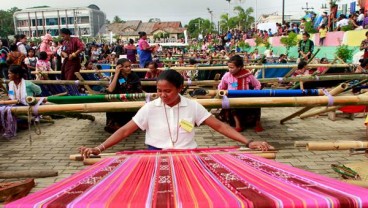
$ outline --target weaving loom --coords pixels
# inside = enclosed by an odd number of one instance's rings
[[[108,158],[46,189],[6,205],[5,208],[23,207],[129,207],[242,207],[264,207],[268,208],[277,207],[368,207],[368,190],[343,183],[339,181],[251,155],[233,149],[231,150],[204,150],[164,152],[140,152],[136,154],[122,154],[117,157]]]

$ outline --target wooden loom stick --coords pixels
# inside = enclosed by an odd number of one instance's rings
[[[349,150],[352,148],[367,148],[368,146],[368,142],[358,141],[346,141],[328,142],[321,142],[309,141],[306,146],[306,150],[311,151],[316,151],[335,150]]]
[[[0,171],[0,177],[1,179],[20,178],[38,178],[53,177],[58,175],[58,171],[52,170],[40,170],[42,171],[33,170],[31,171],[29,170],[25,171]]]

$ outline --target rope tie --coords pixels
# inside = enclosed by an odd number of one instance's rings
[[[283,83],[283,77],[277,77],[279,83]]]
[[[319,81],[320,79],[320,77],[316,75],[315,78],[316,81]]]
[[[222,109],[230,109],[230,100],[229,99],[225,94],[222,99]]]
[[[325,89],[323,89],[323,93],[326,94],[324,95],[328,97],[328,106],[327,104],[328,107],[333,106],[334,102],[334,97]]]
[[[80,81],[79,80],[75,80],[74,84],[77,86],[79,86]]]
[[[33,141],[32,139],[31,130],[32,121],[33,115],[34,117],[34,123],[35,131],[36,135],[40,135],[41,134],[41,130],[39,126],[40,118],[38,111],[38,107],[41,105],[45,98],[44,97],[40,98],[36,105],[35,104],[32,111],[32,106],[29,106],[28,113],[28,123],[29,139],[31,146]]]
[[[187,85],[190,85],[188,86],[192,85],[192,81],[189,77],[187,80]]]
[[[0,108],[1,114],[1,126],[4,133],[3,134],[4,137],[8,139],[12,138],[12,137],[16,136],[17,126],[17,122],[16,118],[11,112],[12,107],[2,107]]]

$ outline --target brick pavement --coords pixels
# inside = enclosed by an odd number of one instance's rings
[[[67,118],[65,119],[55,120],[55,124],[42,124],[42,131],[41,135],[32,134],[33,140],[32,146],[29,142],[28,131],[19,132],[17,137],[10,140],[0,139],[0,171],[34,170],[53,169],[59,171],[59,176],[42,179],[36,179],[37,186],[31,191],[33,192],[42,189],[73,174],[82,169],[85,168],[81,162],[71,161],[68,158],[70,154],[75,154],[79,146],[84,145],[93,147],[104,141],[110,135],[103,130],[105,122],[105,114],[93,114],[97,117],[95,122]],[[292,120],[283,125],[279,125],[279,120],[291,113],[296,111],[296,108],[264,108],[262,111],[262,121],[265,131],[256,134],[251,128],[243,133],[250,139],[261,140],[267,140],[279,150],[276,161],[331,177],[338,177],[330,168],[331,163],[345,163],[363,161],[367,159],[363,155],[349,156],[347,151],[308,152],[303,148],[294,148],[294,141],[313,140],[359,140],[366,141],[364,122],[364,118],[357,118],[354,120],[338,117],[336,122],[331,121],[325,116],[303,120],[297,119]],[[196,139],[200,147],[221,146],[231,146],[238,145],[238,143],[224,137],[205,126],[196,130]],[[124,141],[112,148],[107,152],[114,152],[126,149],[144,149],[144,132],[139,131],[134,134]]]

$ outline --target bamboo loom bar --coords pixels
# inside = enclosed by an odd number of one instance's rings
[[[19,104],[19,101],[17,100],[2,100],[1,102],[0,100],[0,105],[10,105]]]
[[[311,141],[307,143],[306,148],[307,151],[318,151],[337,150],[349,150],[352,148],[367,148],[368,146],[368,142],[358,141],[347,141],[327,142],[315,142]]]
[[[329,98],[325,96],[316,96],[312,97],[281,97],[259,98],[229,98],[228,100],[230,108],[241,108],[264,107],[290,107],[313,106],[326,106],[329,102]],[[55,105],[44,105],[38,106],[37,111],[40,114],[62,112],[77,112],[81,113],[104,112],[113,112],[136,111],[146,103],[142,101],[137,101],[135,102],[119,102],[99,103],[77,104]],[[333,98],[336,105],[368,105],[368,96],[364,95],[359,96],[341,96]],[[223,99],[198,99],[197,102],[207,108],[221,108],[223,104]],[[27,114],[30,108],[28,107],[13,107],[11,110],[14,115]]]
[[[136,101],[153,100],[157,98],[159,98],[158,97],[157,93],[133,93],[129,94],[109,94],[99,95],[77,96],[54,96],[44,97],[44,102],[49,102],[57,104],[65,104],[86,103],[90,103],[111,102],[119,102]],[[42,98],[27,96],[26,101],[29,105],[34,104],[38,101]]]
[[[245,153],[254,155],[265,158],[266,159],[275,159],[277,153],[273,152],[260,152],[256,151],[254,152],[250,151],[248,152],[240,151],[237,151],[233,152],[225,152],[221,154],[226,154],[233,153],[231,154],[241,153]],[[99,162],[105,158],[107,157],[103,157],[101,158],[86,158],[83,160],[83,164],[86,165],[93,165],[98,162]],[[121,157],[124,155],[117,155],[115,156],[109,156],[112,157]],[[147,155],[147,157],[157,157],[154,155]],[[203,153],[204,154],[212,154],[210,153]],[[181,155],[185,155],[184,153]],[[201,154],[201,153],[197,153],[197,154]],[[218,153],[216,154],[220,154],[222,153]],[[180,155],[182,154],[178,154],[176,155]]]
[[[176,67],[162,68],[158,68],[161,70],[165,70],[170,69],[180,71],[185,70],[183,71],[198,70],[228,70],[228,66],[196,66],[192,67],[188,66],[189,67]],[[270,68],[274,69],[283,68],[294,68],[298,66],[293,64],[294,65],[245,65],[244,68],[251,69],[266,69]],[[346,64],[309,64],[308,67],[311,68],[322,67],[341,68],[350,67],[350,65]],[[81,74],[86,73],[111,73],[115,72],[115,68],[110,70],[81,70],[80,72]],[[133,68],[132,71],[137,72],[146,72],[150,69],[146,68]],[[42,72],[42,74],[61,74],[61,72],[59,71],[51,71],[47,72]],[[32,74],[39,74],[36,72],[32,72]]]
[[[319,76],[302,76],[298,77],[280,78],[269,78],[259,79],[260,83],[281,82],[289,82],[304,81],[302,82],[311,81],[327,81],[350,80],[361,80],[368,79],[368,74],[350,74],[346,75],[326,75],[318,77]],[[36,84],[41,84],[50,85],[54,84],[63,85],[101,85],[105,86],[109,85],[109,81],[90,81],[68,80],[28,80]],[[220,80],[201,80],[199,81],[185,81],[183,84],[188,85],[211,86],[220,84]],[[142,86],[156,86],[156,81],[149,81],[141,80]],[[9,80],[5,80],[6,83],[9,83]]]
[[[284,124],[287,121],[308,111],[314,107],[305,107],[292,114],[287,117],[280,120],[280,124]],[[347,87],[347,84],[343,83],[338,86],[330,91],[330,95],[334,96],[339,94],[343,92],[344,92]],[[322,92],[323,94],[323,91]]]
[[[342,107],[343,106],[326,106],[326,107],[314,110],[314,111],[300,115],[300,118],[303,119],[319,115],[323,113],[332,112],[330,111],[335,111]],[[368,96],[368,93],[364,93],[366,94],[362,94]]]
[[[359,186],[364,188],[368,188],[368,181],[351,180],[342,180],[345,182],[349,184]]]

